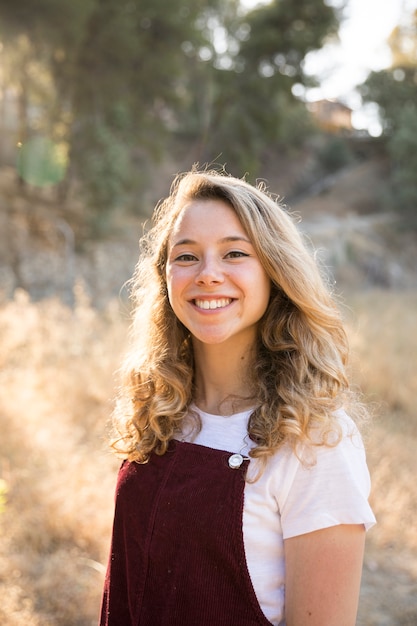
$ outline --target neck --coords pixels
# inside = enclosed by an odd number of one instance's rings
[[[219,415],[230,415],[253,407],[256,402],[256,398],[253,392],[250,380],[250,375],[253,352],[253,346],[248,346],[244,349],[240,347],[236,349],[229,345],[209,345],[195,342],[194,346],[195,366],[195,403],[202,410],[208,413]]]

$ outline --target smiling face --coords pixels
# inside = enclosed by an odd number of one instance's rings
[[[271,286],[270,281],[257,256],[252,244],[232,207],[221,199],[194,200],[186,205],[175,222],[168,245],[166,276],[169,301],[176,316],[190,332],[195,340],[207,344],[218,344],[234,340],[246,346],[254,344],[258,324],[268,305]]]

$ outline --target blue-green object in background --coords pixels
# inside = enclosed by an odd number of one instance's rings
[[[67,158],[66,151],[63,145],[57,144],[47,138],[41,136],[32,138],[18,147],[17,168],[19,176],[27,183],[36,186],[42,187],[54,185],[58,183],[64,178],[67,164]]]

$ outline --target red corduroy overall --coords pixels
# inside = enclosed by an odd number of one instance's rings
[[[246,562],[243,539],[242,522],[245,477],[248,461],[244,460],[239,469],[232,469],[227,463],[232,453],[189,443],[173,441],[164,456],[153,455],[147,464],[123,462],[118,478],[114,524],[111,551],[104,589],[100,626],[271,626],[260,607],[251,582]]]

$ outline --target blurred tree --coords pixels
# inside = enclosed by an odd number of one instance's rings
[[[391,67],[387,69],[376,72],[371,72],[365,83],[359,88],[364,101],[377,103],[379,108],[379,112],[384,133],[389,136],[394,132],[399,120],[401,112],[408,103],[415,102],[417,98],[417,62],[415,67]]]
[[[5,49],[4,63],[9,66],[9,80],[12,84],[14,80],[21,84],[22,89],[27,88],[27,81],[30,80],[34,89],[42,85],[42,77],[48,73],[57,83],[62,100],[62,93],[70,94],[70,86],[74,81],[74,72],[68,69],[74,65],[79,43],[82,39],[86,21],[96,0],[67,0],[57,3],[52,0],[21,0],[17,3],[11,3],[6,0],[0,0],[0,37]],[[40,98],[38,104],[42,103],[42,107],[46,111],[45,118],[61,119],[62,109],[67,103],[63,100],[60,104],[54,99],[50,88],[49,93]],[[23,78],[19,78],[19,71],[27,67],[29,63],[33,64]],[[53,108],[57,109],[54,117]],[[57,70],[53,74],[50,70]],[[63,90],[65,84],[67,91]]]
[[[403,213],[409,225],[417,229],[417,163],[416,159],[417,149],[417,10],[409,14],[405,14],[401,23],[392,32],[388,41],[392,54],[392,66],[379,72],[372,72],[360,89],[363,99],[378,104],[384,134],[387,140],[387,152],[391,162],[391,176],[389,181],[388,198],[390,206]]]
[[[391,50],[392,62],[390,67],[378,72],[371,72],[364,84],[359,88],[365,101],[377,103],[380,109],[380,115],[385,133],[389,135],[394,132],[403,110],[406,105],[417,101],[417,9],[412,12],[403,14],[401,23],[394,28],[388,39],[388,44]]]
[[[308,52],[320,47],[328,37],[336,35],[339,22],[337,10],[324,0],[274,0],[268,4],[260,6],[244,15],[236,14],[225,21],[228,31],[229,40],[225,51],[217,54],[209,79],[210,85],[210,123],[206,131],[203,155],[206,160],[216,159],[221,151],[221,161],[231,162],[240,171],[249,170],[255,177],[265,145],[280,142],[284,144],[302,139],[297,129],[307,130],[307,116],[304,105],[293,96],[292,89],[295,84],[308,82],[303,71],[303,60]]]
[[[275,0],[244,15],[237,0],[59,0],[20,0],[16,3],[0,0],[0,38],[10,51],[20,36],[28,42],[31,59],[38,64],[36,71],[31,71],[32,83],[40,82],[41,73],[52,77],[48,95],[39,100],[39,111],[45,121],[43,129],[51,139],[67,143],[70,163],[67,179],[80,182],[86,198],[95,211],[90,213],[95,229],[102,228],[111,209],[121,203],[134,186],[143,186],[148,176],[150,164],[163,154],[169,137],[184,138],[194,145],[195,160],[206,161],[221,160],[239,171],[248,170],[254,175],[266,143],[298,141],[305,126],[303,105],[294,98],[291,88],[298,82],[304,82],[303,60],[307,52],[321,46],[326,37],[336,33],[338,22],[336,10],[324,0]],[[33,86],[28,94],[28,71],[21,70],[22,111],[33,104]]]
[[[400,114],[395,131],[388,144],[388,151],[392,162],[391,186],[391,205],[406,218],[408,226],[417,229],[417,111],[417,103],[409,103]]]
[[[199,51],[205,43],[204,29],[211,14],[223,3],[218,0],[127,0],[63,0],[58,3],[54,0],[22,0],[14,4],[0,0],[0,36],[6,47],[13,48],[18,37],[26,36],[32,57],[41,61],[54,79],[58,104],[54,111],[54,117],[70,146],[71,176],[82,183],[91,205],[96,207],[100,224],[107,211],[120,202],[130,183],[140,177],[148,161],[162,152],[167,132],[172,132],[176,124],[176,111],[181,105],[185,85],[189,87],[186,75],[190,49]]]
[[[0,0],[0,36],[3,46],[3,65],[7,74],[7,86],[16,89],[18,95],[19,111],[19,128],[16,142],[20,145],[25,145],[33,135],[40,135],[56,143],[58,148],[67,153],[70,128],[73,119],[72,102],[73,86],[76,80],[75,64],[78,47],[82,39],[88,17],[96,0],[65,0],[59,3],[49,0],[19,0],[18,4]],[[23,183],[22,168],[19,172]]]
[[[176,111],[181,107],[187,68],[186,50],[190,48],[199,50],[205,41],[202,35],[202,24],[205,14],[215,9],[218,0],[170,0],[169,4],[161,0],[98,0],[87,21],[83,39],[78,47],[72,98],[73,123],[71,129],[71,146],[73,167],[76,177],[91,181],[87,187],[92,203],[99,208],[99,225],[103,225],[106,211],[120,202],[125,192],[144,185],[149,173],[149,165],[163,153],[167,137],[176,127]]]

